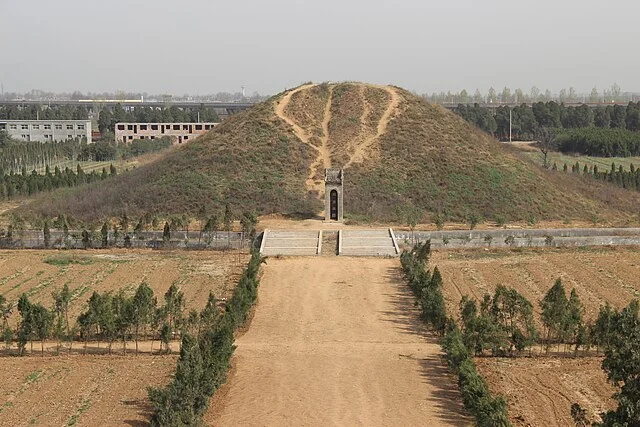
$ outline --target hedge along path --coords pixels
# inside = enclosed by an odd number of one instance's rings
[[[441,350],[435,337],[429,335],[419,318],[413,297],[401,279],[398,259],[335,258],[297,258],[269,259],[263,269],[257,308],[248,331],[236,341],[237,348],[234,358],[234,370],[218,399],[214,400],[205,418],[206,424],[218,426],[335,425],[468,425],[472,422],[465,417],[455,381],[441,360]]]

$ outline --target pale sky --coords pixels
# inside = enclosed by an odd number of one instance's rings
[[[327,0],[312,2],[289,0],[127,0],[0,0],[0,79],[6,92],[21,92],[37,89],[52,91],[124,91],[179,94],[204,94],[222,91],[237,92],[243,84],[248,93],[272,94],[307,81],[338,81],[351,80],[396,85],[421,93],[480,89],[484,94],[491,85],[498,91],[507,86],[528,91],[533,86],[554,92],[573,86],[579,92],[588,92],[596,85],[600,91],[616,82],[625,91],[640,91],[640,0],[540,0],[536,1],[500,0]]]

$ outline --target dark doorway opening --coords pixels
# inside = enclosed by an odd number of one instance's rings
[[[330,219],[333,220],[338,220],[338,193],[335,189],[330,191]]]

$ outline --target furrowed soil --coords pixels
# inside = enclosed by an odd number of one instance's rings
[[[128,356],[122,356],[122,342],[115,341],[112,355],[106,355],[106,343],[89,342],[86,356],[84,343],[75,342],[70,355],[67,343],[62,344],[59,355],[55,357],[57,342],[45,342],[42,358],[40,342],[34,342],[32,354],[28,343],[26,357],[0,357],[0,426],[40,425],[53,426],[69,425],[88,426],[119,425],[142,426],[147,425],[151,410],[147,397],[147,387],[167,385],[175,371],[179,345],[177,341],[171,343],[172,353],[167,355],[151,355],[151,350],[158,352],[159,342],[140,341],[140,355],[134,356],[135,343],[127,342]],[[74,296],[69,308],[72,326],[78,314],[86,308],[86,302],[93,292],[118,292],[121,288],[131,295],[142,281],[146,281],[153,289],[159,305],[163,304],[163,296],[172,283],[177,283],[185,295],[186,311],[204,308],[210,290],[220,299],[229,297],[247,261],[247,254],[187,251],[168,252],[144,250],[32,251],[31,250],[0,251],[0,293],[14,304],[22,293],[29,295],[30,300],[52,307],[52,292],[67,283]],[[15,307],[9,320],[12,326],[18,322],[19,316]],[[16,353],[14,343],[9,353]]]
[[[266,426],[285,425],[469,425],[471,420],[464,415],[455,379],[448,373],[435,338],[426,331],[419,320],[413,297],[401,280],[398,259],[328,258],[268,259],[261,282],[257,309],[247,332],[236,341],[237,347],[233,362],[233,373],[219,395],[214,398],[206,418],[207,424],[219,426],[254,425]]]
[[[514,288],[533,303],[536,321],[541,328],[539,302],[558,277],[562,278],[567,292],[575,288],[585,308],[584,320],[595,320],[601,305],[608,302],[619,309],[640,296],[640,257],[636,248],[578,248],[572,249],[440,251],[433,252],[430,264],[439,268],[444,279],[444,291],[449,313],[457,315],[459,302],[463,294],[481,300],[484,293],[493,292],[498,283]],[[593,350],[587,358],[581,350],[577,359],[553,345],[551,356],[545,356],[542,348],[534,349],[534,358],[525,357],[505,359],[497,358],[475,358],[477,365],[493,391],[506,397],[512,422],[517,425],[538,426],[558,426],[571,425],[570,407],[575,401],[585,408],[590,421],[598,420],[597,414],[614,406],[611,396],[615,390],[606,380],[606,374],[601,369],[602,357],[596,357]]]
[[[615,408],[615,403],[611,397],[615,390],[606,380],[604,372],[600,368],[602,357],[571,358],[561,357],[544,357],[542,358],[476,358],[475,361],[481,374],[489,383],[492,391],[505,397],[509,406],[509,415],[515,426],[557,427],[573,425],[570,408],[573,403],[579,403],[586,411],[588,420],[599,420],[599,413]]]
[[[66,283],[73,295],[69,308],[69,317],[72,324],[80,313],[85,310],[87,302],[93,292],[117,292],[122,289],[129,295],[133,295],[138,285],[144,281],[152,288],[159,304],[163,304],[163,295],[174,282],[184,293],[187,313],[190,309],[202,310],[211,290],[219,299],[229,297],[248,259],[246,254],[205,251],[166,251],[110,249],[106,250],[76,250],[62,251],[28,250],[0,251],[0,292],[9,302],[16,303],[21,294],[26,293],[31,301],[51,307],[53,303],[52,292],[63,288]],[[15,325],[19,317],[16,309],[9,320],[11,325]]]
[[[0,425],[11,426],[41,425],[46,426],[110,426],[119,425],[142,426],[147,425],[151,410],[147,397],[147,386],[164,386],[175,371],[177,354],[162,356],[91,356],[0,358]]]

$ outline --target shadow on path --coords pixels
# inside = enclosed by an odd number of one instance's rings
[[[393,323],[394,327],[403,333],[414,336],[419,335],[427,345],[438,345],[438,353],[423,358],[410,355],[402,357],[416,361],[416,368],[425,382],[431,386],[433,394],[424,398],[435,408],[439,418],[446,423],[456,425],[467,425],[473,423],[464,408],[455,376],[448,369],[439,346],[439,337],[428,328],[420,318],[420,311],[415,302],[415,298],[407,284],[402,279],[400,267],[393,267],[388,269],[385,279],[394,286],[394,292],[385,295],[394,309],[387,311],[381,311],[382,320]]]

